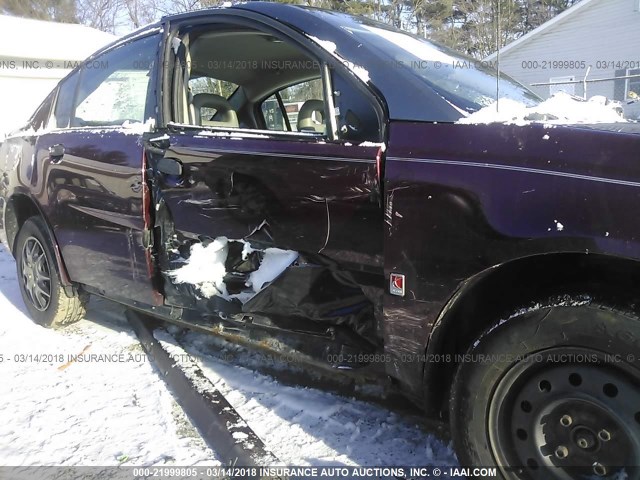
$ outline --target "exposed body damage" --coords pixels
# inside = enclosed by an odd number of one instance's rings
[[[282,138],[274,151],[272,141],[267,135],[252,135],[229,142],[233,137],[227,132],[209,135],[175,126],[166,137],[149,136],[150,166],[156,241],[159,246],[159,267],[166,303],[178,307],[193,308],[216,317],[220,312],[228,320],[238,320],[248,327],[261,325],[246,320],[252,315],[262,315],[279,328],[286,342],[286,330],[317,332],[328,338],[342,337],[337,348],[361,353],[375,351],[381,344],[379,319],[382,312],[382,234],[379,173],[383,144],[375,142],[340,147],[342,155],[335,157],[337,147],[315,140],[308,146]],[[168,175],[160,171],[167,158],[180,163],[180,175]],[[315,346],[307,351],[319,361],[327,362],[327,351],[317,352]],[[346,357],[340,364],[361,364]],[[273,154],[259,146],[270,145]],[[322,156],[322,149],[333,156]]]
[[[345,344],[337,349],[348,348],[351,353],[374,351],[380,340],[377,334],[376,310],[380,315],[382,307],[382,296],[369,287],[359,285],[349,272],[340,268],[336,262],[319,254],[307,254],[268,246],[274,243],[267,220],[259,223],[245,239],[230,240],[225,237],[189,239],[178,233],[165,220],[165,226],[172,234],[164,233],[167,248],[162,256],[164,284],[167,304],[195,309],[225,319],[237,319],[246,323],[250,315],[266,316],[277,328],[281,328],[281,340],[287,342],[287,330],[323,333],[332,338],[341,333]],[[297,348],[322,362],[346,364],[357,364],[362,362],[327,360],[328,350],[317,351],[315,345],[312,349]],[[159,217],[169,218],[170,214],[160,202],[157,211]],[[329,200],[323,200],[323,204],[329,205]],[[330,222],[326,230],[330,232]]]

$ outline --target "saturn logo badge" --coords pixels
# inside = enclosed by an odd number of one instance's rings
[[[394,273],[390,273],[390,294],[398,296],[405,296],[405,275]]]

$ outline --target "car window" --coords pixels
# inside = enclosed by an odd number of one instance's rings
[[[228,99],[235,91],[239,86],[231,82],[208,77],[198,77],[189,79],[189,89],[193,95],[201,93],[210,93],[220,95]]]
[[[278,130],[300,131],[298,119],[301,111],[308,115],[306,130],[315,132],[324,130],[320,63],[296,43],[253,28],[215,24],[191,26],[180,32],[173,42],[173,55],[167,63],[172,70],[170,89],[172,97],[171,122],[177,124],[229,129],[266,129],[260,107],[266,98],[278,91],[285,99],[292,118],[287,129],[286,122],[280,121]],[[271,130],[277,130],[274,126],[278,119],[271,114]],[[310,100],[315,100],[303,110],[302,104]]]
[[[261,109],[267,129],[282,131],[305,131],[325,133],[326,129],[324,114],[324,100],[322,80],[318,78],[296,84],[280,90],[266,99],[261,105]]]
[[[50,93],[38,108],[32,116],[29,122],[30,126],[35,130],[39,130],[48,126],[48,122],[51,114],[51,110],[55,96],[55,88],[54,91]]]
[[[462,55],[452,50],[406,32],[399,31],[387,26],[365,21],[358,25],[344,26],[356,38],[368,45],[380,56],[381,62],[390,62],[410,71],[446,99],[464,111],[474,112],[494,102],[497,82],[497,73],[489,67]],[[529,106],[538,104],[541,99],[525,87],[506,75],[501,74],[498,82],[501,96],[524,103]]]
[[[148,92],[158,43],[158,36],[151,36],[121,46],[98,57],[87,65],[82,71],[78,86],[71,126],[101,126],[120,125],[126,122],[144,122],[147,109]],[[100,66],[98,68],[88,68],[88,65]]]
[[[73,107],[74,98],[80,72],[76,71],[66,78],[59,86],[54,112],[54,116],[52,120],[53,125],[57,128],[67,128],[70,124],[71,114]]]

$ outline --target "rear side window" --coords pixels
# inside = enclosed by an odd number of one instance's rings
[[[324,117],[324,104],[323,85],[321,79],[315,79],[287,87],[272,95],[261,104],[261,109],[267,129],[283,131],[304,131],[326,133],[326,129]],[[300,117],[301,108],[304,118]],[[306,102],[306,107],[302,109]]]
[[[121,125],[126,122],[144,122],[147,111],[147,103],[159,39],[159,36],[150,36],[111,50],[87,63],[83,68],[76,95],[71,126],[110,126]]]
[[[53,122],[56,128],[66,128],[70,125],[71,113],[77,84],[79,76],[79,72],[75,72],[65,79],[60,85],[57,96]]]
[[[47,127],[48,123],[51,113],[51,109],[53,104],[53,100],[55,96],[56,90],[54,89],[46,98],[33,115],[30,120],[30,124],[32,128],[36,131]]]

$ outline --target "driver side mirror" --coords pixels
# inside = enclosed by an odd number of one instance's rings
[[[341,137],[347,139],[352,137],[358,134],[361,130],[361,124],[360,120],[357,115],[350,110],[348,110],[344,118],[344,122],[340,128]]]

